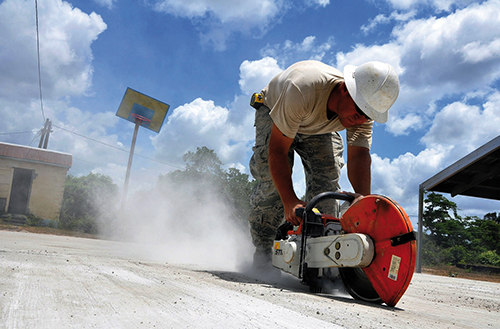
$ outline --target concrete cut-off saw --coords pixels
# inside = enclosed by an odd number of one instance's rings
[[[340,218],[321,213],[315,208],[318,203],[327,199],[334,199],[352,202],[354,198],[350,195],[331,192],[325,192],[314,197],[305,208],[298,209],[296,215],[303,218],[301,224],[295,231],[292,224],[287,222],[278,229],[272,252],[272,262],[273,266],[298,278],[309,287],[311,292],[320,293],[325,286],[340,277],[348,293],[356,299],[380,304],[384,303],[391,307],[396,305],[407,289],[414,273],[416,258],[416,240],[412,225],[405,211],[395,202],[387,197],[379,195],[370,195],[362,197],[352,204]]]

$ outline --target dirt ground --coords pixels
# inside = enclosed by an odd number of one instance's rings
[[[408,290],[396,307],[359,302],[344,293],[342,287],[337,287],[327,294],[312,294],[294,278],[289,276],[268,276],[250,271],[203,267],[198,265],[174,263],[151,258],[147,255],[156,246],[104,240],[0,230],[0,328],[261,328],[496,328],[500,319],[500,283],[470,280],[459,277],[415,274]]]

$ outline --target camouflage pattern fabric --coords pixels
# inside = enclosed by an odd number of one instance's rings
[[[251,196],[252,209],[249,218],[252,241],[256,248],[256,252],[270,255],[277,228],[284,222],[283,205],[276,189],[269,171],[268,162],[268,145],[273,123],[269,115],[269,108],[263,106],[255,113],[256,142],[253,148],[254,153],[250,161],[250,169],[251,173],[258,183]],[[318,135],[311,135],[297,134],[291,146],[289,153],[289,166],[293,168],[294,151],[301,157],[304,168],[306,183],[306,202],[321,192],[330,191],[339,191],[340,187],[338,183],[340,176],[340,169],[345,165],[342,157],[343,149],[342,137],[336,132]],[[318,209],[325,213],[337,216],[339,207],[337,200],[327,200],[318,205]]]

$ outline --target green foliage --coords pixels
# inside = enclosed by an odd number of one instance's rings
[[[478,256],[478,261],[480,264],[487,265],[496,266],[500,266],[500,255],[497,254],[496,251],[490,250],[482,252]]]
[[[438,245],[441,245],[444,239],[448,237],[450,232],[449,228],[461,225],[456,221],[460,221],[457,211],[457,206],[454,202],[450,201],[443,196],[432,192],[427,195],[425,202],[425,207],[423,215],[423,224],[428,230]],[[447,223],[451,221],[455,221],[452,225]]]
[[[499,224],[500,224],[500,213],[496,214],[498,213],[492,212],[494,213],[487,213],[484,217],[483,219],[488,220],[494,221],[495,222]]]
[[[115,213],[116,207],[116,201],[118,193],[118,188],[109,176],[91,173],[88,176],[76,177],[69,175],[66,179],[60,218],[59,227],[64,229],[89,233],[97,233],[98,229],[98,218],[109,217],[109,214]]]
[[[28,214],[26,220],[26,225],[31,226],[42,226],[43,222],[43,219],[36,216],[32,214]]]
[[[453,202],[447,199],[442,195],[431,192],[427,196],[425,200],[425,209],[423,215],[423,222],[428,234],[424,235],[422,250],[422,261],[424,265],[457,264],[483,264],[496,266],[500,266],[499,256],[496,250],[500,250],[500,224],[496,213],[490,213],[485,215],[483,219],[476,217],[468,217],[462,218],[458,213],[457,205]]]

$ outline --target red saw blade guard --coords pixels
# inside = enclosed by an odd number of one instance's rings
[[[368,195],[353,203],[340,219],[343,230],[349,233],[361,233],[369,235],[373,239],[375,246],[375,255],[371,264],[363,269],[373,287],[383,302],[390,306],[395,306],[409,286],[414,272],[416,259],[416,242],[414,238],[413,227],[406,213],[399,205],[389,198],[377,195]]]

